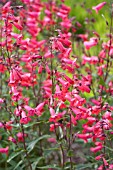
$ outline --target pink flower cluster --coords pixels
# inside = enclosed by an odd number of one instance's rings
[[[55,137],[47,139],[49,143],[56,144],[58,136],[60,139],[64,138],[69,145],[70,150],[70,138],[71,138],[74,142],[73,135],[77,139],[82,139],[85,143],[92,142],[92,146],[89,150],[98,156],[94,159],[98,160],[102,160],[103,164],[98,169],[102,169],[105,165],[110,169],[113,165],[108,163],[106,154],[104,154],[106,142],[112,136],[113,108],[111,100],[113,93],[113,82],[110,68],[112,67],[113,49],[113,38],[111,34],[107,42],[100,42],[100,35],[94,30],[91,38],[89,33],[76,35],[82,44],[83,53],[79,57],[76,53],[77,47],[80,48],[79,43],[76,42],[76,47],[73,48],[72,37],[74,32],[82,26],[79,22],[69,17],[71,8],[62,3],[58,7],[56,1],[51,1],[45,2],[38,0],[22,0],[22,1],[26,8],[17,5],[18,16],[15,15],[15,11],[11,5],[11,2],[7,2],[2,8],[2,19],[3,23],[2,30],[2,34],[3,38],[0,45],[7,53],[0,58],[0,72],[9,78],[5,81],[8,91],[8,99],[4,97],[0,97],[0,110],[4,109],[9,115],[10,120],[6,121],[4,120],[0,122],[0,128],[3,129],[10,134],[8,137],[8,141],[13,142],[16,146],[22,142],[25,144],[25,138],[32,139],[32,134],[24,133],[23,129],[32,123],[37,125],[39,120],[45,116],[50,126],[50,133],[54,134]],[[100,43],[102,48],[97,54],[91,55],[90,50],[92,48],[98,48]],[[107,2],[103,2],[92,8],[98,12]],[[8,146],[5,148],[0,148],[0,152],[8,154],[9,148]],[[21,130],[17,132],[13,135],[15,125],[19,125]],[[75,131],[79,126],[79,122],[83,122],[80,130]],[[67,130],[71,136],[68,140]],[[32,130],[35,128],[32,125]]]

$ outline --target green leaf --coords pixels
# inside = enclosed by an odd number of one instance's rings
[[[37,124],[40,124],[40,122],[33,122],[31,123],[32,122],[29,123],[25,125],[24,124],[24,128],[27,128]]]
[[[109,147],[105,146],[104,147],[113,152],[113,149]]]
[[[59,151],[59,148],[50,148],[48,149],[44,149],[44,157],[46,157],[52,153],[52,152],[56,152]]]
[[[102,84],[100,85],[105,86],[105,83],[102,77],[100,77],[99,84]]]
[[[61,140],[63,137],[63,131],[61,127],[59,125],[59,130]]]
[[[8,160],[6,161],[9,162],[13,159],[20,154],[24,152],[24,150],[19,151],[21,152],[12,153]]]
[[[52,148],[44,149],[44,151],[58,151],[59,149],[59,147],[54,147],[56,148]]]
[[[20,126],[20,124],[18,123],[16,124],[12,124],[10,125],[16,128],[19,128]]]
[[[59,112],[60,105],[59,105],[56,110],[56,114],[60,113]]]
[[[46,165],[48,166],[38,167],[37,168],[45,170],[44,169],[52,168],[56,168],[58,170],[62,170],[62,168],[60,168],[55,165]]]
[[[73,156],[73,150],[69,150],[67,154],[68,158],[69,157]]]
[[[86,97],[84,98],[89,99],[94,96],[93,92],[91,90],[90,93],[85,92],[83,93],[83,97]]]
[[[41,140],[46,139],[50,137],[50,135],[44,135],[31,142],[30,143],[28,147],[27,148],[29,154],[34,148],[38,141],[39,142]]]
[[[36,161],[32,163],[32,170],[35,170],[37,165],[41,159],[45,158],[43,157],[39,157]]]
[[[19,162],[13,170],[15,170],[19,167],[20,168],[19,166],[24,162],[22,160],[20,161]]]
[[[87,164],[81,164],[76,166],[76,170],[85,170],[87,168],[93,169],[92,168],[93,165],[94,167],[95,163],[89,163]]]

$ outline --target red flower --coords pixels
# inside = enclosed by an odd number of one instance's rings
[[[0,148],[0,153],[4,153],[4,154],[8,155],[9,147],[8,146],[5,148]]]
[[[44,104],[45,106],[45,102],[43,102],[39,104],[35,109],[35,114],[39,116],[42,115]]]
[[[23,27],[16,22],[13,22],[13,24],[17,29],[21,31],[23,28]]]
[[[35,113],[35,109],[34,109],[27,105],[24,106],[24,107],[28,112],[28,116],[33,116]]]
[[[9,136],[8,140],[16,144],[17,143],[16,139],[12,138],[14,137]]]
[[[8,121],[10,122],[6,122],[4,125],[7,130],[12,130],[12,126],[10,125],[14,122],[12,121]]]
[[[95,37],[91,38],[90,37],[90,41],[86,41],[85,40],[84,45],[86,49],[87,50],[88,50],[92,47],[97,45],[98,43],[97,38],[93,38]]]
[[[3,103],[4,103],[4,101],[1,97],[0,99],[0,104]]]
[[[103,146],[101,145],[99,145],[95,147],[91,147],[90,150],[95,153],[101,150],[102,150]]]
[[[101,11],[101,9],[106,3],[107,2],[103,2],[101,3],[96,6],[92,7],[92,9],[96,11],[97,14],[100,9]]]
[[[21,116],[20,123],[22,124],[26,124],[30,122],[28,121],[32,120],[26,115],[25,111],[23,111],[21,112]]]
[[[85,142],[89,141],[87,140],[92,137],[92,134],[86,133],[88,134],[77,134],[77,137],[84,140]]]
[[[24,133],[24,135],[23,137],[23,133],[22,132],[18,132],[18,134],[17,132],[18,142],[23,142],[24,140],[24,138],[25,137],[28,135]]]
[[[55,138],[48,138],[48,142],[53,143],[57,144],[55,143],[57,142]]]

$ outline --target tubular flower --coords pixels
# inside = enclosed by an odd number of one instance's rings
[[[3,153],[7,155],[9,150],[9,149],[8,145],[6,148],[0,148],[0,153]]]
[[[90,38],[90,40],[89,41],[85,41],[84,44],[84,45],[86,49],[87,50],[88,50],[92,47],[97,45],[98,43],[98,42],[97,38]]]
[[[107,2],[103,2],[101,3],[96,6],[92,7],[92,9],[96,11],[97,14],[100,9],[101,11],[101,9],[106,3]]]
[[[21,124],[25,124],[29,123],[30,119],[31,120],[26,114],[24,111],[22,111],[21,116],[20,122]]]

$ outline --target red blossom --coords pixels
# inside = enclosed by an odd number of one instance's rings
[[[88,142],[88,139],[92,137],[92,134],[88,133],[84,134],[77,134],[77,137],[84,140],[84,142]]]
[[[101,11],[101,9],[106,3],[107,2],[103,2],[101,3],[96,6],[92,7],[92,9],[96,11],[97,14],[100,9]]]
[[[55,143],[57,142],[55,138],[48,138],[48,142],[53,143],[57,144]]]
[[[23,124],[28,124],[31,119],[30,120],[29,116],[26,115],[25,111],[23,111],[21,112],[21,116],[20,123]]]
[[[5,123],[4,126],[6,129],[10,131],[11,129],[12,131],[12,125],[10,125],[14,122],[13,121],[9,121]]]
[[[91,147],[90,150],[95,153],[102,150],[103,146],[101,143],[97,143],[96,145],[98,146],[94,147]]]
[[[4,154],[8,155],[9,149],[8,145],[6,148],[0,148],[0,153],[4,153]]]
[[[35,109],[35,114],[39,116],[42,115],[43,110],[45,103],[46,102],[43,102],[39,104]]]
[[[28,112],[28,116],[33,116],[35,113],[35,109],[34,109],[27,105],[24,106],[24,107]]]
[[[84,45],[86,49],[87,50],[88,50],[92,47],[97,45],[98,43],[98,39],[93,37],[89,39],[91,40],[90,41],[86,41],[85,40]]]
[[[59,123],[54,123],[56,124],[51,124],[50,127],[50,131],[55,131],[55,129],[61,126],[63,126]]]
[[[17,144],[16,138],[15,140],[13,137],[9,136],[8,140],[16,144]]]
[[[17,134],[18,140],[18,142],[23,142],[24,141],[24,137],[27,137],[27,134],[24,133],[24,136],[22,132],[18,132]]]
[[[0,98],[0,104],[4,103],[4,99]]]

